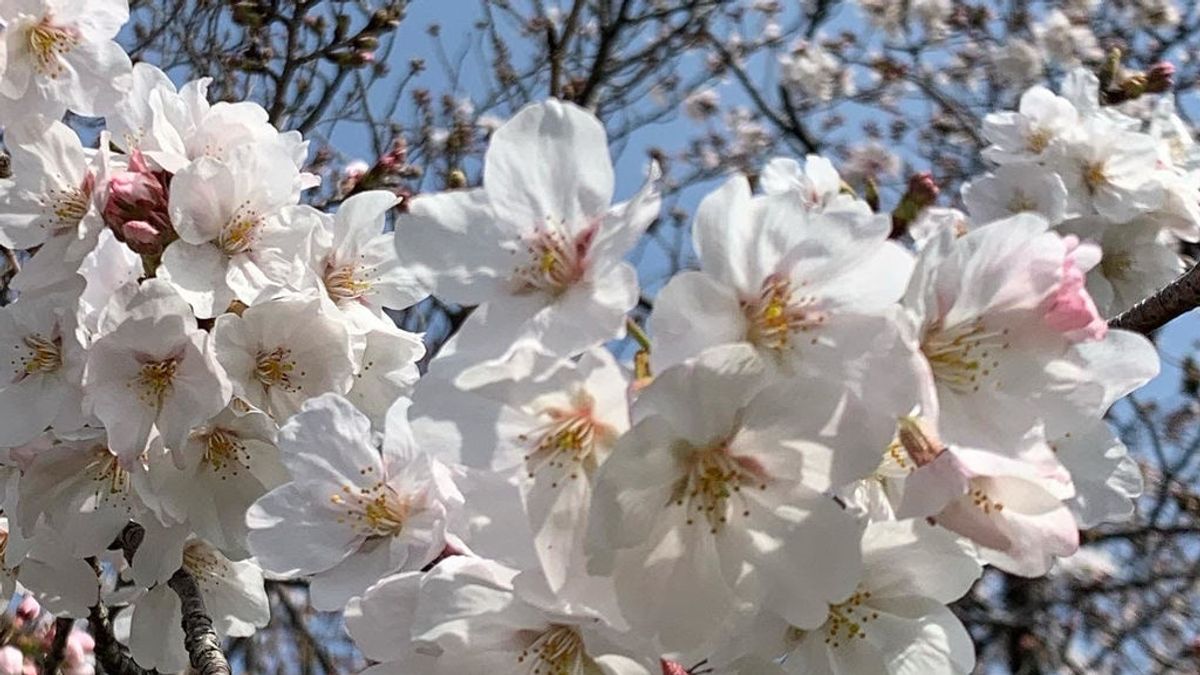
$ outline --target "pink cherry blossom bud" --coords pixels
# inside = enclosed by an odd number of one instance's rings
[[[661,658],[662,675],[689,675],[687,669],[680,663]]]
[[[15,647],[10,645],[0,648],[0,675],[22,675],[24,671],[24,657],[21,651]]]
[[[1078,261],[1081,254],[1092,258],[1097,252],[1093,244],[1081,244],[1076,236],[1069,235],[1063,238],[1067,251],[1063,261],[1061,282],[1049,301],[1044,317],[1045,324],[1075,342],[1103,339],[1107,331],[1107,324],[1101,316],[1085,287],[1085,272],[1090,265],[1082,268]]]
[[[131,155],[128,170],[116,173],[109,178],[107,198],[102,213],[105,224],[113,231],[119,241],[125,242],[133,251],[143,255],[159,254],[176,236],[170,221],[168,207],[167,174],[152,170],[139,151],[135,150]]]
[[[1172,63],[1164,61],[1154,64],[1146,73],[1145,91],[1149,93],[1163,93],[1171,90],[1174,86],[1175,67]]]
[[[43,610],[37,600],[30,595],[26,595],[21,601],[16,610],[15,614],[16,618],[22,621],[29,622],[36,620]]]
[[[91,635],[85,631],[75,630],[69,634],[62,666],[64,675],[87,675],[95,671],[90,660],[95,647],[95,642]]]

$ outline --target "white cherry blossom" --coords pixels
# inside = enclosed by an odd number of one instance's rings
[[[604,129],[591,114],[569,103],[553,100],[524,108],[494,133],[484,160],[483,188],[418,196],[396,225],[396,243],[401,261],[443,301],[466,304],[492,303],[494,312],[472,315],[461,328],[462,344],[471,343],[470,335],[485,336],[479,359],[503,357],[509,346],[525,341],[536,341],[549,352],[566,355],[623,334],[625,313],[638,302],[635,270],[622,259],[659,212],[656,168],[650,182],[628,203],[611,207],[614,179]]]
[[[217,359],[228,374],[235,395],[281,422],[297,411],[307,399],[329,392],[343,394],[350,390],[354,368],[347,329],[323,305],[320,299],[296,296],[277,299],[245,309],[240,316],[229,312],[218,317],[213,330],[212,339]]]
[[[395,571],[421,569],[442,553],[448,542],[447,521],[463,502],[448,468],[413,446],[407,430],[392,426],[393,436],[382,452],[375,444],[369,420],[343,397],[328,393],[310,401],[280,430],[278,442],[283,462],[291,474],[291,481],[279,486],[257,501],[247,513],[250,549],[265,570],[284,576],[314,575],[311,598],[317,607],[329,610],[340,609],[350,597],[357,595],[377,579]]]
[[[121,96],[130,84],[131,61],[123,49],[113,39],[129,16],[128,0],[7,0],[0,8],[0,21],[5,25],[0,37],[0,51],[6,55],[0,74],[0,119],[11,120],[37,114],[57,119],[67,110],[83,116],[99,116]]]

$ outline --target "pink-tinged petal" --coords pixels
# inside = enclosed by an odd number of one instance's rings
[[[932,461],[910,474],[905,482],[903,499],[896,513],[899,518],[906,518],[932,516],[941,512],[968,491],[971,472],[959,459],[953,451],[943,451]]]
[[[1062,333],[1073,342],[1101,340],[1107,332],[1107,323],[1100,315],[1085,287],[1087,265],[1098,259],[1099,247],[1090,243],[1081,244],[1075,235],[1068,235],[1062,239],[1067,249],[1062,264],[1062,279],[1057,289],[1048,300],[1043,320],[1051,328]]]

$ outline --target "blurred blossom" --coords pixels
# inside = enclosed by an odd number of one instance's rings
[[[1029,85],[1041,77],[1043,70],[1041,54],[1035,46],[1027,41],[1020,38],[1011,38],[1003,46],[996,48],[992,51],[992,58],[998,74],[1005,83],[1020,86]]]
[[[950,0],[911,0],[910,11],[930,37],[939,38],[943,35],[946,29],[946,21],[952,13],[954,8]]]
[[[1050,59],[1064,65],[1072,65],[1084,61],[1100,60],[1104,55],[1096,37],[1085,23],[1074,23],[1064,12],[1056,9],[1047,14],[1046,18],[1033,28],[1042,48]]]
[[[901,160],[896,154],[878,142],[872,141],[854,146],[848,151],[846,159],[841,168],[846,179],[853,184],[871,178],[876,180],[897,178],[900,174],[901,166]]]
[[[719,111],[720,99],[718,92],[712,89],[702,89],[690,95],[685,99],[684,106],[685,115],[698,122],[706,120]]]
[[[21,675],[24,671],[24,656],[20,650],[10,645],[0,647],[0,675]]]
[[[802,41],[793,47],[790,53],[779,58],[781,80],[786,87],[806,97],[826,101],[832,99],[837,92],[840,81],[845,70],[837,58],[817,43]]]

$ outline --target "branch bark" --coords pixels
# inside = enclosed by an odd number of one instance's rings
[[[89,616],[89,623],[90,631],[95,641],[94,656],[107,675],[153,675],[154,671],[148,671],[137,665],[125,651],[114,635],[107,608],[105,604],[101,603],[91,608]]]
[[[1200,263],[1149,297],[1141,301],[1128,310],[1109,320],[1109,327],[1133,331],[1147,335],[1193,309],[1200,307]]]
[[[194,577],[184,568],[177,570],[168,582],[168,586],[180,597],[182,612],[182,626],[185,636],[185,645],[191,665],[198,675],[231,675],[231,669],[221,649],[220,639],[213,628],[212,621],[208,614],[198,585]]]
[[[43,675],[56,675],[64,659],[69,635],[74,625],[74,618],[60,617],[55,619],[54,626],[55,631],[52,643],[44,661],[42,671]]]

